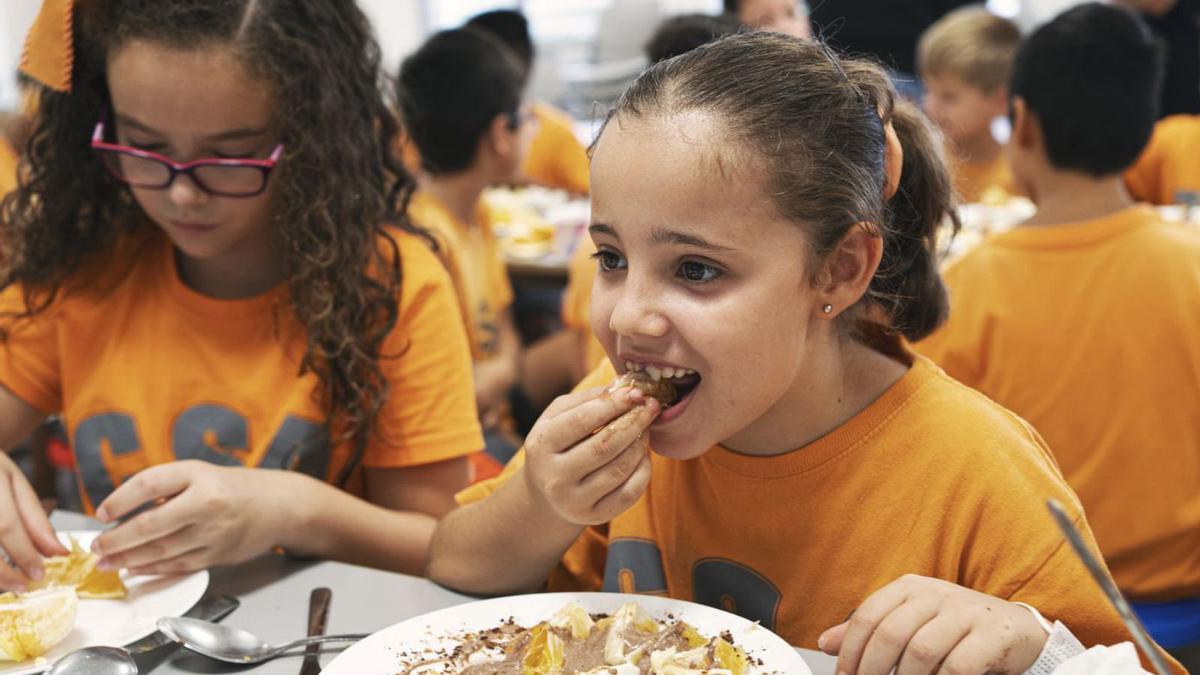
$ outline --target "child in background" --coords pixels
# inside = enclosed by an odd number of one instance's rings
[[[521,172],[521,179],[578,194],[588,194],[588,159],[586,151],[574,133],[571,119],[568,114],[544,102],[537,101],[531,105],[530,109],[538,124]],[[522,74],[522,90],[526,90],[533,72],[535,52],[526,17],[517,10],[494,10],[473,17],[466,23],[466,27],[488,32],[505,44],[517,58]]]
[[[980,5],[955,10],[936,22],[923,34],[918,44],[917,59],[918,73],[925,87],[924,109],[947,137],[947,154],[951,159],[951,172],[956,190],[964,202],[1001,201],[1014,192],[1012,177],[1004,149],[992,133],[992,121],[1008,112],[1008,85],[1014,56],[1020,41],[1020,30],[1011,21],[992,14]]]
[[[24,69],[45,84],[26,161],[27,179],[1,205],[0,240],[14,242],[0,280],[3,331],[0,352],[0,445],[9,448],[49,414],[59,413],[67,424],[85,507],[104,523],[118,523],[93,543],[103,569],[126,567],[136,573],[171,573],[242,561],[281,546],[289,552],[411,572],[422,570],[435,519],[451,507],[453,492],[470,481],[467,455],[483,445],[471,410],[469,355],[449,278],[423,238],[402,230],[406,223],[392,210],[408,180],[386,151],[397,129],[379,89],[379,53],[366,18],[351,3],[202,0],[180,3],[134,0],[72,3],[48,0],[31,35]],[[41,556],[63,552],[29,485],[0,453],[0,544],[15,566],[0,565],[0,586],[17,589],[42,575]]]
[[[781,33],[802,38],[812,37],[812,29],[807,10],[807,3],[797,0],[723,0],[723,9],[726,14],[733,16],[743,25],[752,29]]]
[[[1135,199],[1157,205],[1178,204],[1188,204],[1194,206],[1200,204],[1200,115],[1174,115],[1162,119],[1157,123],[1148,145],[1134,164],[1125,174],[1125,185]]]
[[[513,294],[504,261],[482,193],[489,186],[514,180],[519,174],[536,122],[521,99],[522,71],[509,51],[488,33],[471,29],[455,29],[436,34],[401,65],[398,82],[401,115],[405,129],[420,156],[423,170],[418,189],[409,206],[410,218],[435,236],[458,293],[474,360],[476,403],[488,440],[488,451],[503,464],[516,448],[501,434],[507,416],[509,392],[518,381],[521,345],[512,314]]]
[[[951,379],[903,345],[933,331],[945,317],[946,299],[935,261],[936,231],[952,213],[952,193],[935,134],[914,107],[898,102],[886,73],[873,63],[838,58],[818,43],[766,32],[728,37],[649,68],[618,101],[593,149],[591,234],[598,250],[591,325],[611,360],[548,409],[503,477],[470,488],[436,534],[428,574],[439,583],[468,592],[494,594],[539,590],[610,590],[658,594],[723,607],[760,623],[792,644],[839,653],[838,672],[864,674],[949,672],[1048,672],[1059,646],[1074,640],[1060,623],[1051,634],[1022,601],[1061,621],[1087,643],[1120,643],[1127,632],[1047,515],[1045,498],[1063,500],[1090,541],[1084,513],[1036,433],[1011,413]],[[661,401],[625,384],[609,389],[616,375],[631,372],[673,384]]]
[[[643,49],[651,65],[690,51],[724,36],[737,33],[744,29],[743,24],[731,14],[712,15],[702,14],[685,14],[668,18],[660,24]]]
[[[1161,223],[1153,208],[1134,204],[1122,185],[1122,174],[1149,140],[1156,118],[1162,66],[1153,39],[1141,21],[1129,11],[1093,3],[1069,10],[1035,32],[1019,53],[1013,80],[1014,133],[1009,149],[1016,178],[1039,208],[1031,220],[974,248],[945,271],[953,305],[949,323],[916,347],[952,375],[1027,419],[1046,439],[1067,479],[1082,502],[1116,582],[1133,602],[1152,635],[1198,673],[1200,647],[1200,315],[1200,232]]]

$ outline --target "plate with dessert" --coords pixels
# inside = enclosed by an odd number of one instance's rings
[[[90,552],[91,541],[100,533],[79,531],[57,533],[70,554],[45,559],[46,576],[23,594],[0,593],[0,675],[22,675],[42,672],[62,655],[87,646],[123,646],[155,632],[155,622],[161,617],[182,615],[201,599],[209,583],[208,571],[201,571],[185,575],[130,575],[124,572],[96,570],[97,556]]]
[[[489,599],[447,608],[404,621],[372,635],[341,654],[322,671],[324,675],[554,675],[782,675],[812,675],[800,656],[781,638],[756,623],[715,608],[662,597],[608,593],[545,593]]]

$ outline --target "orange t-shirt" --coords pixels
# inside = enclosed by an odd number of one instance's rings
[[[1200,115],[1174,115],[1165,118],[1157,123],[1150,141],[1135,164],[1126,171],[1125,182],[1131,194],[1139,200],[1160,205],[1189,202],[1200,203]]]
[[[562,318],[564,325],[578,334],[584,342],[584,357],[587,372],[592,370],[607,358],[607,354],[596,338],[591,327],[590,310],[592,289],[596,273],[596,262],[592,257],[596,249],[590,238],[581,237],[569,263],[568,272],[568,283],[563,295]]]
[[[436,198],[424,191],[413,194],[408,213],[413,222],[431,233],[438,242],[439,253],[450,273],[466,325],[473,359],[478,362],[493,356],[499,346],[499,319],[512,303],[513,293],[502,251],[493,231],[492,220],[486,207],[481,203],[477,206],[475,222],[468,224],[456,216]]]
[[[178,277],[172,245],[159,229],[147,227],[125,237],[110,259],[115,261],[102,276],[79,274],[48,309],[29,320],[5,318],[9,339],[0,345],[0,383],[37,410],[63,415],[77,466],[84,505],[90,512],[120,484],[144,468],[186,458],[225,465],[296,469],[328,481],[336,478],[352,451],[348,442],[332,448],[323,410],[314,397],[319,385],[315,374],[297,374],[305,347],[304,330],[291,313],[286,283],[256,298],[222,301],[195,293]],[[389,389],[361,465],[374,468],[408,467],[464,456],[484,447],[475,413],[469,354],[450,283],[439,261],[420,238],[397,231],[403,274],[398,321],[383,345],[381,364]],[[24,310],[19,287],[10,287],[0,298],[4,311]],[[346,486],[361,495],[361,470]]]
[[[522,172],[528,180],[549,187],[562,189],[577,194],[588,194],[590,161],[585,149],[574,134],[570,117],[565,113],[547,104],[538,102],[532,106],[532,113],[540,124],[528,151]]]
[[[947,145],[946,151],[950,166],[953,185],[961,200],[965,203],[1002,200],[1017,193],[1015,181],[1004,149],[991,162],[967,162],[958,158],[953,148]]]
[[[1061,619],[1086,644],[1110,644],[1129,639],[1127,631],[1053,523],[1044,502],[1051,496],[1064,503],[1087,538],[1091,535],[1079,505],[1038,435],[1017,417],[950,378],[928,360],[916,356],[910,370],[880,398],[843,425],[805,447],[774,457],[752,457],[717,446],[693,460],[679,461],[653,455],[651,485],[635,505],[606,525],[587,529],[551,576],[549,590],[617,590],[662,595],[727,608],[774,631],[791,644],[814,649],[820,632],[841,622],[874,591],[908,573],[940,578],[1005,599],[1028,603],[1053,619]],[[482,500],[517,469],[524,455],[520,455],[500,478],[473,486],[458,495],[462,504]],[[615,374],[607,362],[581,383],[580,388],[611,382]]]
[[[943,366],[948,373],[1027,419],[1045,437],[1067,479],[1081,499],[1118,585],[1135,600],[1152,601],[1200,596],[1200,232],[1161,223],[1151,206],[1135,206],[1097,220],[1051,226],[1021,226],[987,240],[948,267],[944,274],[952,297],[950,321],[915,348]]]

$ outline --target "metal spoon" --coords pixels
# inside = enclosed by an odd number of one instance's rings
[[[204,656],[229,663],[248,664],[264,662],[294,648],[314,644],[338,642],[355,642],[365,638],[368,634],[353,634],[322,636],[301,639],[277,646],[267,644],[259,637],[247,631],[206,621],[181,617],[169,617],[158,620],[157,627],[159,631],[189,649]]]
[[[138,667],[129,652],[123,648],[98,646],[83,648],[69,653],[59,659],[46,671],[45,675],[138,675]]]

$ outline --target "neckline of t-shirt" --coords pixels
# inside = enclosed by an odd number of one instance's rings
[[[1143,204],[1135,204],[1103,217],[1090,220],[1046,225],[1020,225],[1008,231],[995,235],[990,242],[996,245],[1026,248],[1072,248],[1090,245],[1106,241],[1138,228],[1162,221],[1153,207]]]
[[[204,295],[187,286],[180,276],[173,246],[168,237],[162,236],[159,257],[159,269],[160,275],[169,294],[179,305],[194,313],[214,318],[238,318],[265,314],[277,305],[287,292],[287,283],[281,283],[261,294],[243,299],[220,299]]]
[[[746,455],[718,445],[700,457],[700,461],[708,461],[723,469],[742,476],[755,479],[771,479],[788,478],[812,470],[838,458],[864,444],[881,431],[884,426],[907,406],[917,392],[937,376],[938,368],[924,356],[912,355],[913,363],[906,373],[877,399],[845,423],[820,438],[805,446],[781,455],[767,456]]]

